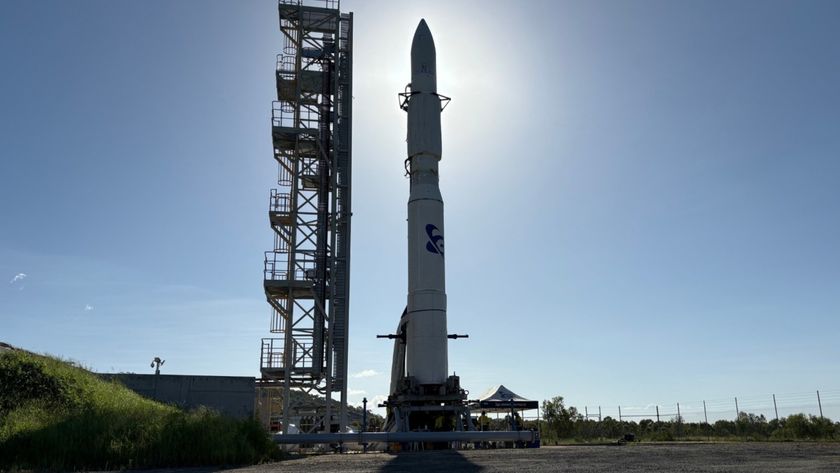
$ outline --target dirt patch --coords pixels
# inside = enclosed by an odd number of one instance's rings
[[[543,472],[558,471],[580,473],[613,472],[769,472],[840,472],[840,443],[667,443],[663,444],[632,444],[621,446],[580,446],[546,447],[537,449],[438,451],[407,453],[395,455],[378,453],[309,456],[276,463],[236,469],[227,472],[246,473],[293,472],[449,472],[453,471],[476,472]]]

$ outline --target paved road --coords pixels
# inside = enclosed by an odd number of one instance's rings
[[[840,472],[840,443],[826,444],[794,443],[668,443],[664,444],[636,444],[620,446],[587,446],[545,447],[537,449],[432,451],[394,455],[380,453],[308,456],[271,464],[228,470],[236,473],[327,472],[513,472],[519,473],[560,471],[578,473],[615,472],[737,472],[797,472]]]

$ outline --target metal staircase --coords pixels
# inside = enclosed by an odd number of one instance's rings
[[[276,62],[277,99],[272,106],[272,135],[274,158],[278,164],[278,188],[271,190],[269,201],[269,221],[274,233],[274,246],[264,256],[264,291],[272,310],[270,332],[277,336],[262,339],[260,368],[264,382],[278,384],[283,398],[283,427],[285,432],[290,420],[304,411],[316,420],[311,423],[311,431],[333,431],[346,429],[350,230],[352,85],[352,14],[340,14],[337,1],[306,2],[281,0],[279,4],[280,28],[284,38],[284,47]],[[291,389],[321,395],[324,402],[317,406],[291,405]],[[337,419],[333,414],[335,392],[340,396]]]

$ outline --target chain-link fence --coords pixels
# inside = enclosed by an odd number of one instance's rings
[[[679,417],[683,422],[713,423],[719,420],[737,420],[739,412],[763,416],[768,420],[784,418],[790,415],[799,413],[840,420],[840,389],[804,392],[740,396],[724,398],[654,403],[636,405],[594,406],[590,405],[578,406],[579,412],[586,420],[601,420],[607,416],[620,421],[639,421],[645,419],[665,422],[675,420]]]

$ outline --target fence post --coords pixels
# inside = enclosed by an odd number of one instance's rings
[[[820,415],[820,418],[823,418],[823,413],[821,405],[821,401],[820,397],[819,390],[817,390],[817,397]]]
[[[735,419],[736,421],[739,419],[740,411],[738,405],[738,401],[736,396],[735,398],[736,413],[736,417]]]
[[[777,423],[779,420],[778,412],[775,394],[773,394],[773,400],[774,406],[775,416]]]
[[[708,424],[708,419],[707,415],[706,404],[705,400],[703,400],[704,415],[705,423]]]
[[[657,404],[656,409],[657,422],[660,422],[659,410],[659,406]]]
[[[622,422],[622,417],[620,404],[618,407],[619,421]]]

